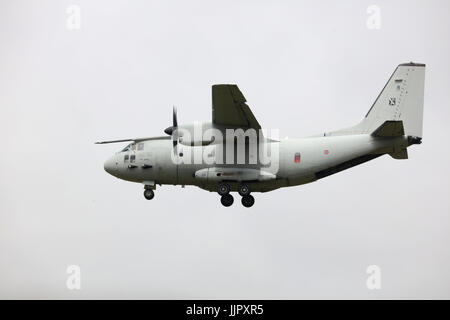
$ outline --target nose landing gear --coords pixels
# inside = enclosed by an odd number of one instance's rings
[[[154,197],[154,191],[156,188],[155,182],[153,181],[145,181],[143,182],[144,186],[144,195],[145,199],[150,200],[152,200]]]
[[[151,189],[145,189],[144,192],[144,197],[148,200],[150,200],[154,198],[154,191]]]

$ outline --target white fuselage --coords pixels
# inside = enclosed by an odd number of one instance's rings
[[[375,158],[380,155],[394,152],[396,148],[404,148],[408,146],[407,136],[383,138],[377,138],[367,133],[357,135],[349,135],[314,137],[265,142],[269,144],[276,144],[277,155],[271,155],[274,160],[270,166],[239,164],[228,164],[207,163],[203,161],[195,163],[177,163],[177,157],[186,157],[192,152],[208,153],[212,146],[179,146],[175,155],[171,139],[143,141],[140,147],[135,146],[126,151],[119,152],[105,162],[105,170],[116,177],[124,180],[148,184],[194,185],[214,192],[217,188],[218,181],[227,181],[228,174],[231,190],[236,190],[241,180],[249,184],[253,192],[261,192],[268,191],[282,187],[298,185],[308,183]],[[221,172],[223,176],[215,179],[216,172]],[[236,172],[240,174],[241,179],[233,176]],[[217,144],[215,148],[222,148],[223,144]]]

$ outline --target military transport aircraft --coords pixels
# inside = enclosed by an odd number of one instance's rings
[[[173,125],[164,130],[167,136],[95,142],[99,144],[123,142],[132,142],[104,162],[104,169],[113,176],[125,180],[144,184],[144,197],[149,200],[153,198],[156,185],[170,184],[175,185],[193,185],[209,191],[216,191],[221,197],[221,203],[227,207],[233,205],[234,199],[230,192],[237,191],[242,198],[242,204],[246,207],[251,207],[255,201],[251,193],[271,191],[283,187],[294,186],[309,183],[371,160],[386,154],[395,159],[408,159],[407,146],[421,143],[423,110],[425,65],[412,62],[399,65],[394,72],[361,122],[349,128],[324,133],[311,137],[295,139],[275,139],[266,135],[247,104],[243,95],[236,85],[222,84],[212,86],[212,122],[193,125],[178,125],[176,109],[173,110]]]

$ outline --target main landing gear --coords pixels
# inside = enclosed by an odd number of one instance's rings
[[[238,193],[243,197],[250,195],[250,189],[248,185],[246,184],[241,184],[238,189]]]
[[[234,197],[230,194],[226,194],[221,196],[221,202],[223,206],[227,207],[231,206],[234,202]]]
[[[243,206],[248,208],[252,206],[255,202],[255,200],[253,196],[251,195],[247,195],[242,197],[241,202]]]
[[[230,187],[227,183],[221,182],[218,186],[217,192],[221,197],[221,202],[223,206],[227,207],[231,206],[234,202],[234,200],[233,196],[229,193],[230,191]],[[250,194],[251,190],[247,184],[241,184],[238,189],[238,193],[242,196],[241,202],[243,206],[248,208],[254,205],[255,201],[254,197]]]

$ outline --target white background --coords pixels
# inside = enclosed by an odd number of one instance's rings
[[[3,141],[0,162],[0,298],[252,298],[257,299],[288,298],[450,298],[450,217],[449,176],[450,26],[448,1],[95,1],[0,1],[0,133]],[[144,200],[141,185],[115,179],[103,170],[103,162],[124,145],[94,145],[93,141],[159,135],[171,124],[171,105],[177,105],[179,123],[211,120],[211,84],[237,83],[263,128],[280,130],[282,136],[301,137],[354,125],[362,119],[397,64],[411,61],[426,63],[424,130],[423,144],[409,148],[409,160],[395,160],[387,156],[311,184],[255,195],[256,203],[250,210],[239,204],[224,209],[217,194],[192,187],[158,187],[154,201]],[[366,266],[377,264],[382,270],[382,290],[370,290],[366,286]],[[66,289],[66,267],[73,264],[81,266],[81,291]],[[81,30],[67,30],[67,7],[73,3],[81,8]],[[367,6],[375,4],[381,9],[381,30],[367,29]]]

